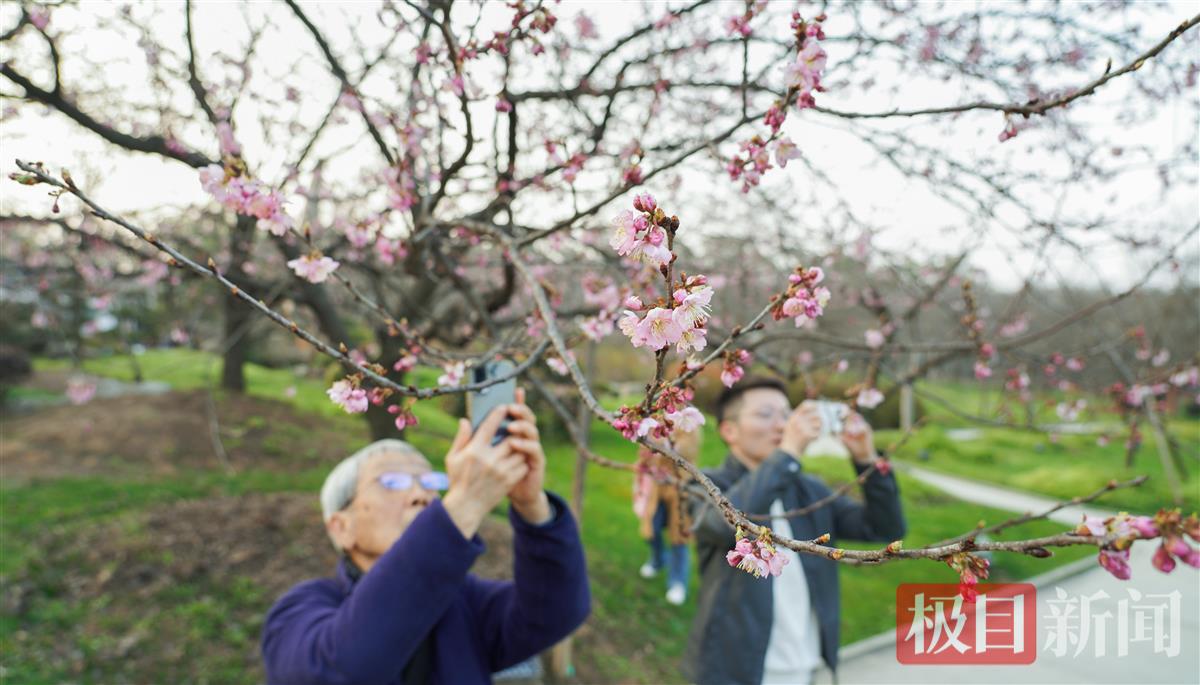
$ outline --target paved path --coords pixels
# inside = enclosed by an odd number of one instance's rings
[[[1162,574],[1150,565],[1155,546],[1143,542],[1134,545],[1131,562],[1133,577],[1128,581],[1119,581],[1090,560],[1083,560],[1031,580],[1038,588],[1037,658],[1032,665],[998,666],[904,666],[895,659],[895,637],[890,632],[843,648],[837,682],[841,685],[897,683],[952,683],[956,685],[983,683],[1035,685],[1042,683],[1061,685],[1071,683],[1120,684],[1173,683],[1200,684],[1200,572],[1180,563],[1171,575]],[[1019,513],[1044,511],[1056,504],[1055,500],[937,473],[908,464],[902,468],[901,477],[915,478],[970,502]],[[1060,657],[1045,649],[1050,631],[1051,600],[1057,600],[1061,591],[1067,602],[1104,591],[1109,597],[1092,602],[1093,616],[1110,611],[1111,617],[1099,619],[1108,629],[1104,640],[1097,639],[1094,630],[1077,657],[1075,643]],[[1178,591],[1177,623],[1171,625],[1171,611],[1164,611],[1163,646],[1156,654],[1152,638],[1137,642],[1132,620],[1128,640],[1119,639],[1117,624],[1122,615],[1133,617],[1137,606],[1166,607]],[[1050,518],[1068,525],[1078,523],[1085,508],[1074,507],[1057,512]],[[817,683],[833,683],[827,670],[818,676]],[[1108,515],[1109,511],[1087,506],[1086,513]],[[1128,654],[1118,656],[1119,643],[1127,644]],[[1170,657],[1168,649],[1177,644],[1178,654]],[[1148,635],[1153,636],[1152,623],[1147,619]],[[1153,616],[1153,610],[1140,613]]]

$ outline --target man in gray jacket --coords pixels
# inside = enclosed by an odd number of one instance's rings
[[[685,655],[684,674],[698,685],[740,683],[809,683],[822,660],[833,670],[837,663],[840,609],[837,561],[779,548],[790,559],[780,576],[759,578],[729,565],[725,554],[735,546],[735,531],[712,504],[703,499],[697,511],[695,536],[701,573],[699,604]],[[793,411],[781,381],[767,378],[748,378],[723,392],[717,402],[718,431],[731,450],[722,466],[705,472],[739,510],[752,514],[772,514],[771,527],[776,535],[810,540],[828,532],[831,546],[839,539],[890,542],[904,537],[905,525],[894,475],[873,472],[862,485],[864,504],[842,495],[828,504],[803,515],[781,516],[827,497],[832,492],[820,479],[804,473],[799,459],[809,444],[821,434],[821,419],[815,403],[807,400]],[[871,429],[858,413],[847,415],[841,437],[858,475],[869,469],[877,458]]]

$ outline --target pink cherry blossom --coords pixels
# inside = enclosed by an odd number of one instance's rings
[[[288,261],[287,266],[293,270],[296,275],[312,283],[322,283],[337,269],[340,263],[326,256],[315,257],[311,254]]]
[[[28,14],[30,22],[38,29],[44,31],[48,25],[50,16],[47,7],[36,5],[28,9]]]
[[[636,425],[635,434],[638,437],[644,437],[660,425],[656,419],[650,418],[644,418]]]
[[[678,304],[672,312],[673,319],[680,327],[685,329],[695,326],[698,321],[709,317],[709,310],[714,291],[710,286],[703,286],[688,293],[678,289],[674,295]]]
[[[653,213],[657,206],[656,199],[649,193],[642,193],[635,196],[633,200],[633,207],[637,210],[642,212]]]
[[[1130,552],[1129,549],[1121,550],[1116,550],[1102,549],[1099,554],[1099,562],[1102,567],[1115,577],[1122,580],[1127,580],[1131,577],[1132,571],[1129,565]]]
[[[883,345],[886,339],[884,335],[880,330],[870,329],[864,332],[864,337],[867,345],[873,349],[878,349]]]
[[[790,88],[796,88],[802,93],[809,93],[813,90],[819,88],[821,73],[825,69],[827,56],[817,40],[807,40],[797,56],[796,61],[787,65],[785,69],[785,83]]]
[[[560,357],[554,357],[546,359],[546,363],[553,371],[559,375],[564,376],[568,375],[569,370],[565,362]]]
[[[443,368],[444,373],[438,377],[437,384],[441,387],[452,387],[460,385],[465,374],[465,362],[459,361],[445,364]]]
[[[630,338],[634,347],[640,347],[646,344],[646,338],[643,330],[641,326],[641,320],[635,312],[626,310],[618,322],[618,326],[624,335]]]
[[[679,411],[665,414],[665,417],[678,429],[687,432],[691,432],[696,430],[705,423],[706,419],[704,415],[695,407],[689,406]]]
[[[393,365],[393,370],[397,372],[404,373],[412,370],[416,366],[418,359],[416,355],[402,355]]]
[[[1142,538],[1153,538],[1159,536],[1160,532],[1152,517],[1146,516],[1135,516],[1130,518],[1129,523],[1130,527]]]
[[[98,386],[94,383],[82,378],[72,378],[68,382],[65,392],[66,397],[73,405],[81,405],[87,403],[95,396]]]
[[[630,210],[622,210],[612,221],[614,228],[614,232],[609,242],[610,246],[617,251],[618,255],[625,256],[631,253],[640,243],[638,234],[637,223],[640,218],[644,224],[645,218]]]
[[[656,245],[647,241],[639,244],[631,254],[632,258],[656,268],[663,266],[669,263],[672,258],[672,254],[665,244],[660,243]],[[649,235],[656,235],[653,228]]]
[[[1186,387],[1190,385],[1195,385],[1200,384],[1200,367],[1193,367],[1183,370],[1171,375],[1169,379],[1170,383],[1178,387]]]
[[[403,431],[408,427],[417,425],[419,421],[415,415],[409,410],[404,409],[399,405],[391,405],[387,407],[387,412],[396,416],[394,423],[397,429]]]
[[[974,365],[974,375],[976,379],[982,380],[992,376],[992,369],[985,363],[981,361],[976,361]]]
[[[1075,531],[1081,534],[1089,534],[1095,536],[1105,536],[1107,533],[1107,526],[1103,518],[1088,515],[1084,514],[1082,523]]]
[[[785,168],[790,160],[801,158],[801,153],[795,143],[789,138],[785,136],[780,138],[776,144],[774,153],[776,162],[780,168]]]
[[[777,102],[770,107],[764,117],[763,123],[771,128],[773,134],[778,132],[786,118],[786,112],[780,106],[781,102]]]
[[[579,326],[584,335],[590,339],[598,342],[613,332],[615,323],[613,319],[609,316],[598,316],[587,318],[580,322]]]
[[[739,538],[735,544],[735,548],[727,553],[726,558],[729,565],[752,574],[756,577],[779,576],[783,568],[789,561],[786,556],[778,552],[774,546],[763,539],[753,540],[746,538]]]
[[[1167,550],[1165,545],[1160,545],[1156,550],[1152,558],[1152,563],[1155,568],[1164,573],[1170,574],[1174,569],[1177,563]]]
[[[706,329],[700,328],[688,328],[683,330],[682,334],[677,342],[677,350],[682,354],[687,354],[689,350],[698,352],[706,347],[707,343],[707,333]]]
[[[283,236],[294,227],[294,222],[288,215],[281,213],[276,213],[269,217],[262,219],[258,222],[258,226],[268,231],[273,235],[278,236]]]
[[[860,407],[868,409],[874,408],[883,402],[884,396],[877,388],[865,388],[858,393],[856,400],[856,404]]]
[[[739,381],[744,375],[744,369],[738,365],[727,366],[721,371],[720,378],[725,387],[731,387]]]
[[[683,329],[672,318],[671,310],[657,307],[650,310],[645,317],[637,326],[637,334],[641,336],[647,346],[657,351],[668,345],[678,342],[683,333]]]
[[[593,39],[599,37],[595,25],[592,19],[586,14],[582,12],[575,17],[575,28],[580,39],[585,40]]]
[[[624,184],[632,186],[641,184],[643,178],[643,174],[640,166],[634,164],[624,170],[622,174],[622,180]]]
[[[368,409],[369,403],[367,392],[360,388],[355,387],[350,381],[344,379],[336,382],[327,390],[327,394],[334,403],[341,407],[348,413],[362,413]]]

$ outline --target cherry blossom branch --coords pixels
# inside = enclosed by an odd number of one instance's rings
[[[1100,536],[1066,533],[1058,535],[1017,541],[997,542],[993,541],[981,542],[971,539],[914,549],[903,549],[897,542],[876,550],[848,550],[824,545],[827,534],[812,541],[796,540],[780,536],[771,537],[775,542],[797,552],[821,556],[838,562],[852,565],[888,563],[900,559],[944,559],[960,553],[992,550],[1024,553],[1036,557],[1047,557],[1051,554],[1047,547],[1090,545],[1101,547],[1114,543],[1120,538],[1115,534]],[[505,247],[507,256],[530,286],[538,309],[546,325],[547,333],[568,368],[568,373],[584,401],[596,416],[611,424],[614,417],[597,402],[580,370],[571,358],[557,325],[553,311],[540,284],[513,249],[513,241],[499,232],[492,231],[487,234]],[[755,523],[734,507],[711,479],[664,441],[655,441],[643,435],[635,441],[669,458],[696,481],[732,527],[745,529],[753,536],[772,535],[769,528]]]
[[[343,90],[353,88],[348,75],[333,52],[324,37],[299,6],[292,0],[284,0],[289,7],[310,33],[328,62],[330,69],[339,81]],[[390,166],[395,166],[396,162],[387,144],[363,107],[361,113],[363,122],[380,151]]]
[[[444,388],[418,388],[412,385],[401,385],[381,374],[376,369],[383,370],[377,365],[362,365],[353,360],[343,344],[340,349],[335,349],[296,323],[271,308],[263,301],[250,295],[223,275],[210,257],[208,267],[200,265],[151,233],[102,208],[75,186],[65,171],[63,182],[48,175],[40,164],[31,164],[16,159],[16,165],[38,182],[48,184],[76,197],[88,207],[93,215],[120,226],[173,259],[172,266],[183,266],[199,275],[213,278],[227,288],[230,293],[321,352],[362,374],[378,386],[405,397],[421,399],[480,390],[516,377],[536,363],[548,345],[541,344],[510,372],[485,381]],[[26,184],[33,184],[21,179],[17,179]]]
[[[140,137],[124,133],[98,121],[80,109],[64,95],[60,92],[52,92],[42,89],[14,70],[8,61],[0,65],[0,73],[23,89],[25,98],[47,105],[61,112],[82,126],[96,133],[109,142],[130,150],[160,155],[178,160],[195,168],[200,168],[217,163],[202,154],[167,144],[167,139],[160,135]]]
[[[1141,68],[1146,61],[1156,56],[1168,45],[1200,22],[1200,14],[1177,25],[1163,40],[1116,71],[1111,70],[1112,65],[1110,59],[1104,74],[1079,88],[1052,99],[1042,101],[1036,98],[1025,103],[998,103],[985,101],[944,107],[912,110],[897,110],[873,113],[847,112],[818,106],[813,109],[819,112],[847,119],[872,119],[958,113],[974,110],[992,110],[1011,115],[1016,114],[1027,118],[1032,115],[1043,115],[1049,110],[1064,106],[1080,98],[1093,94],[1097,89],[1113,79]]]
[[[1103,487],[1088,495],[1075,497],[1061,502],[1038,514],[1029,513],[986,527],[981,524],[976,530],[932,544],[938,545],[955,543],[970,539],[974,539],[981,535],[996,533],[1002,530],[1034,520],[1046,519],[1051,515],[1067,507],[1081,505],[1092,501],[1108,493],[1121,489],[1141,486],[1149,478],[1145,474],[1123,482],[1111,481]]]
[[[548,228],[522,238],[515,243],[519,247],[523,247],[570,227],[583,218],[594,214],[633,188],[635,184],[622,184],[621,186],[597,202]],[[700,151],[707,149],[728,138],[744,125],[762,117],[764,112],[757,112],[749,116],[743,118],[715,136],[687,149],[669,161],[643,174],[641,184],[665,171],[678,165]]]

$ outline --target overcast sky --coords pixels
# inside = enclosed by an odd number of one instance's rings
[[[978,238],[978,228],[965,221],[961,212],[935,196],[924,183],[899,175],[881,163],[878,155],[844,131],[844,123],[817,116],[791,116],[786,131],[805,146],[806,154],[843,188],[864,220],[886,228],[876,242],[890,250],[915,249],[927,254],[955,252],[964,241]],[[44,115],[40,108],[24,108],[14,117],[7,106],[1,127],[4,173],[14,170],[13,158],[45,161],[53,168],[70,167],[77,179],[87,178],[91,195],[116,212],[205,202],[193,169],[149,155],[113,154],[110,146],[58,114]],[[1128,173],[1107,188],[1083,194],[1066,189],[1054,199],[1064,214],[1084,213],[1101,202],[1112,202],[1114,215],[1128,218],[1130,229],[1162,231],[1164,235],[1180,235],[1200,218],[1200,189],[1187,183],[1161,193],[1154,164]],[[1132,127],[1114,121],[1115,106],[1131,92],[1127,76],[1077,105],[1076,115],[1100,139],[1127,147],[1149,146],[1161,161],[1169,158],[1183,140],[1197,138],[1196,115],[1199,91],[1162,105],[1151,123]],[[1007,155],[1016,164],[1035,164],[1040,140],[1034,131],[1001,145],[995,138],[1004,125],[1000,113],[971,113],[957,120],[950,135],[940,121],[929,118],[879,124],[883,130],[896,125],[927,145],[952,146],[966,160]],[[948,105],[959,102],[959,94],[939,83],[913,78],[897,97],[884,89],[843,95],[835,90],[819,95],[821,104],[838,109],[870,111],[899,107]],[[1014,239],[995,229],[972,261],[998,285],[1011,288],[1023,279],[1037,256],[1016,247]],[[1153,258],[1098,239],[1087,255],[1106,283],[1118,288],[1135,280]],[[196,35],[212,47],[233,33],[222,28],[242,20],[232,4],[204,2],[196,16]],[[623,34],[639,17],[623,2],[592,2],[586,5],[602,36]],[[6,181],[0,185],[0,208],[5,212],[41,212],[50,204],[42,193]],[[1158,37],[1197,9],[1196,2],[1178,2],[1168,12],[1148,18],[1147,35]],[[279,54],[279,69],[319,69],[319,65],[291,64],[286,40],[310,41],[299,25],[278,37],[281,43],[264,45],[263,54]],[[795,163],[765,186],[773,192],[787,192],[788,184],[805,185],[808,171]],[[1092,275],[1078,263],[1078,255],[1063,252],[1050,259],[1072,278],[1085,283]],[[128,54],[129,46],[97,40],[88,43],[98,60]],[[108,78],[137,87],[137,67],[114,62]],[[58,29],[87,24],[87,4],[82,16],[56,11],[52,19]],[[559,9],[559,30],[574,31],[572,18],[580,4],[564,3]],[[15,3],[0,6],[0,31],[15,23]],[[242,141],[252,159],[268,157],[251,136]],[[730,182],[729,205],[736,206],[741,196]],[[1104,55],[1093,55],[1095,75],[1103,70]],[[829,46],[831,72],[838,61],[837,46]],[[825,25],[832,35],[840,29],[837,16]],[[1199,239],[1188,246],[1188,255],[1200,253]],[[19,90],[5,80],[1,86],[6,94]],[[1177,276],[1160,278],[1156,283],[1169,285]],[[354,5],[339,5],[339,11],[355,12]],[[1200,273],[1185,274],[1200,285]],[[1173,45],[1167,49],[1186,50],[1194,46]],[[326,83],[327,75],[314,77],[314,83]],[[496,18],[506,20],[508,11],[497,11]],[[345,143],[326,139],[327,148]],[[1200,161],[1190,160],[1194,172]],[[364,16],[363,27],[373,24]]]

